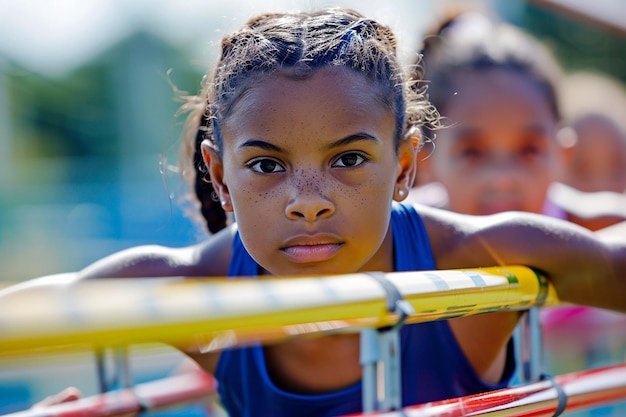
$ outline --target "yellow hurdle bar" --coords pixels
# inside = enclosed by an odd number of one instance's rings
[[[536,305],[558,304],[558,298],[553,287],[545,278],[529,268],[521,266],[507,266],[475,269],[378,273],[378,280],[368,273],[307,277],[226,278],[122,278],[89,280],[60,285],[27,286],[13,291],[6,289],[0,293],[0,354],[21,353],[28,349],[49,347],[68,348],[78,344],[102,346],[150,342],[170,343],[180,347],[210,351],[247,343],[276,341],[292,336],[305,334],[318,335],[340,332],[353,332],[365,327],[382,327],[395,323],[399,317],[387,310],[387,294],[379,279],[390,281],[413,307],[416,312],[408,318],[407,323],[423,322],[505,310],[524,310]]]

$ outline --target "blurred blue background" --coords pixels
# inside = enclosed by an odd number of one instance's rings
[[[0,0],[0,266],[0,281],[2,285],[39,276],[78,269],[103,256],[134,245],[152,243],[183,247],[205,237],[205,231],[184,213],[194,208],[185,203],[186,189],[177,176],[177,161],[183,118],[174,116],[179,106],[172,87],[194,94],[199,90],[202,77],[214,59],[221,36],[239,26],[254,13],[262,11],[305,9],[338,5],[352,7],[391,26],[399,36],[401,58],[411,63],[425,29],[434,23],[446,6],[461,4],[524,27],[551,47],[567,70],[584,69],[602,71],[626,83],[626,11],[621,0],[570,1],[475,0],[303,1],[125,0]],[[60,379],[57,367],[46,373],[39,366],[28,368],[30,361],[0,360],[0,413],[24,408],[33,401],[66,386],[83,382],[87,394],[94,389],[89,374],[91,359],[72,357],[63,361],[65,369],[83,363],[79,374],[63,371]],[[170,365],[162,367],[163,374],[172,370]],[[31,370],[19,374],[20,366]]]

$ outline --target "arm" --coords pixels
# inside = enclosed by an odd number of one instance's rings
[[[156,277],[161,276],[222,277],[227,275],[229,262],[231,253],[232,241],[236,226],[232,226],[217,233],[202,243],[190,247],[180,248],[169,248],[158,246],[143,246],[129,249],[112,255],[92,264],[78,273],[81,279],[104,277]],[[203,353],[199,352],[196,347],[182,346],[177,346],[207,372],[214,374],[219,357],[219,352]]]
[[[133,248],[119,252],[104,258],[90,265],[76,273],[58,274],[29,280],[0,290],[0,300],[6,297],[48,297],[64,293],[69,285],[85,279],[102,278],[189,276],[205,277],[226,275],[230,256],[232,239],[234,229],[230,228],[214,235],[200,244],[184,248],[169,248],[158,246],[144,246]],[[204,355],[199,354],[193,355],[207,371],[212,372],[220,354],[213,353]],[[187,350],[185,346],[177,346],[182,350]]]
[[[196,245],[180,248],[173,248],[154,245],[134,247],[108,256],[86,267],[78,273],[79,279],[101,278],[136,277],[196,276],[197,277],[226,276],[230,257],[232,241],[235,228],[231,226],[210,237],[206,240]]]
[[[598,238],[604,240],[621,240],[626,239],[626,220],[621,222],[598,230],[594,232]]]
[[[606,238],[571,223],[535,214],[514,212],[497,214],[492,216],[476,217],[426,209],[424,217],[432,239],[433,248],[438,268],[443,269],[514,264],[525,265],[543,272],[554,285],[561,300],[573,303],[626,312],[626,239]]]
[[[626,239],[616,240],[612,243],[581,227],[562,221],[543,216],[526,213],[503,213],[491,216],[469,216],[427,207],[418,207],[429,233],[437,268],[448,269],[520,264],[532,267],[542,271],[553,282],[561,300],[617,310],[626,311]],[[505,348],[519,317],[518,312],[503,312],[461,318],[448,321],[459,345],[477,374],[487,382],[499,381],[504,368]]]

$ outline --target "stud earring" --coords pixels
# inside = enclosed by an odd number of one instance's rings
[[[404,197],[406,193],[405,190],[401,189],[398,190],[398,194],[400,197]]]
[[[227,201],[223,199],[220,201],[220,202],[222,206],[225,206],[227,203]]]

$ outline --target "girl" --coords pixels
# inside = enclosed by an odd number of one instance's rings
[[[558,139],[560,117],[554,85],[560,75],[560,69],[553,57],[537,41],[520,30],[504,23],[496,23],[475,12],[466,12],[448,18],[425,39],[422,54],[426,81],[422,81],[419,72],[415,77],[419,85],[427,84],[430,100],[444,117],[446,128],[436,132],[437,139],[424,148],[419,157],[420,172],[419,184],[434,182],[442,185],[448,195],[447,208],[453,211],[467,214],[482,215],[511,210],[550,214],[562,217],[546,199],[549,184],[560,179],[566,154]],[[420,198],[419,193],[414,192],[416,198]]]
[[[562,184],[557,184],[549,190],[551,200],[564,209],[567,214],[567,219],[591,230],[598,230],[626,220],[626,125],[623,121],[623,115],[626,110],[626,91],[623,84],[606,75],[590,72],[576,72],[565,76],[560,85],[561,101],[566,121],[569,127],[570,156],[565,166]]]
[[[160,276],[291,275],[453,268],[506,264],[525,264],[543,271],[553,281],[563,300],[625,310],[626,244],[606,244],[578,227],[532,215],[500,215],[478,218],[403,203],[414,180],[415,154],[422,126],[437,127],[437,113],[420,92],[410,89],[396,57],[396,40],[390,29],[347,9],[331,9],[308,13],[265,14],[253,18],[238,31],[223,38],[219,63],[208,78],[189,118],[189,147],[195,167],[192,175],[205,216],[216,233],[198,245],[186,248],[140,247],[114,254],[80,271],[79,278]],[[188,352],[206,371],[216,375],[223,404],[231,416],[273,415],[329,416],[357,412],[361,409],[359,335],[343,334],[314,339],[296,340],[265,346],[253,346],[208,353]],[[519,314],[510,312],[406,326],[402,329],[403,405],[407,405],[484,391],[506,386],[513,370],[508,341]],[[237,223],[226,226],[225,216],[218,209],[233,215]]]
[[[443,188],[444,199],[440,206],[463,214],[484,215],[507,211],[528,211],[573,220],[554,197],[558,181],[562,179],[568,161],[567,134],[571,129],[562,129],[560,104],[572,105],[566,100],[558,100],[556,88],[562,76],[560,67],[550,52],[534,37],[511,25],[491,20],[476,12],[459,12],[448,16],[425,37],[422,55],[425,75],[415,74],[418,85],[427,83],[430,100],[442,114],[447,128],[437,130],[436,139],[422,149],[418,158],[420,187],[411,191],[409,199],[431,203],[425,198],[436,185]],[[526,318],[533,327],[543,323],[544,355],[529,355],[534,360],[545,355],[547,368],[552,372],[562,373],[577,370],[556,368],[552,364],[571,352],[580,352],[577,363],[589,368],[598,365],[585,360],[587,351],[606,358],[613,356],[608,350],[600,351],[598,340],[626,340],[616,328],[597,324],[616,322],[616,315],[590,308],[560,306],[533,312]],[[538,378],[539,362],[521,368],[534,371],[519,374],[522,380]],[[515,351],[522,357],[522,344],[532,345],[525,337],[518,337]],[[601,144],[596,141],[588,146],[597,150],[586,154],[601,152]],[[584,201],[578,195],[574,207],[584,209]],[[566,316],[570,318],[567,337],[563,331]],[[587,324],[591,319],[594,323],[592,332]],[[602,162],[604,169],[608,164],[606,157]],[[521,326],[518,336],[526,334]],[[591,226],[590,220],[582,225]]]

